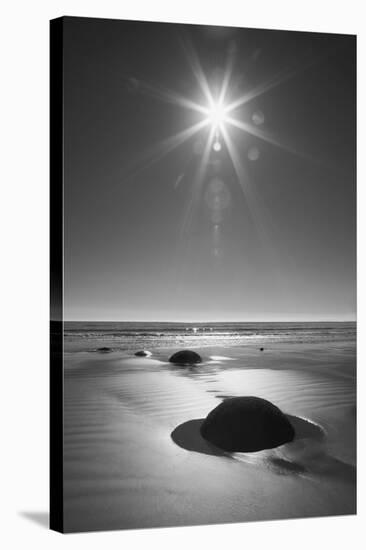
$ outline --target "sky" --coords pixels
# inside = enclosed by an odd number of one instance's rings
[[[64,316],[65,320],[178,321],[285,321],[355,320],[356,312],[356,264],[355,83],[356,77],[355,40],[352,36],[93,19],[64,18]],[[204,80],[215,102],[231,66],[224,103],[225,107],[241,99],[229,115],[236,125],[226,121],[215,132],[208,113],[189,104],[209,107]],[[179,139],[184,131],[205,121],[205,125],[185,141]]]

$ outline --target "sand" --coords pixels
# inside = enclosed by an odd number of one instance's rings
[[[257,347],[213,348],[195,349],[203,356],[203,363],[189,369],[168,364],[168,358],[176,349],[160,349],[148,358],[138,358],[119,351],[106,354],[83,352],[65,354],[64,497],[65,528],[66,532],[251,521],[319,516],[354,514],[356,510],[356,487],[355,348],[352,343],[272,345],[261,353]],[[297,434],[293,442],[274,449],[253,453],[225,454],[205,443],[199,435],[199,425],[203,418],[227,396],[254,395],[270,400],[288,414]]]

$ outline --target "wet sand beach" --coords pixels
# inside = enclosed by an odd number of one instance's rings
[[[104,353],[88,351],[65,351],[65,394],[64,459],[65,531],[96,530],[203,524],[353,514],[356,510],[356,378],[354,341],[336,341],[323,343],[271,343],[261,352],[257,345],[237,346],[208,346],[194,348],[202,357],[202,364],[188,367],[173,365],[167,361],[177,347],[154,349],[150,358],[136,357],[132,352],[120,350]],[[199,433],[200,424],[210,411],[227,397],[253,395],[267,399],[276,405],[287,415],[296,432],[294,441],[276,448],[252,453],[225,453],[207,443]]]

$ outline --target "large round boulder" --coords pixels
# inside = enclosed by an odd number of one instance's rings
[[[256,397],[249,396],[231,398],[227,399],[210,412],[200,427],[201,434],[207,441],[228,452],[253,452],[276,447],[293,440],[295,433],[294,429],[289,421],[279,408],[267,400]]]
[[[170,357],[169,362],[176,364],[183,365],[190,365],[203,362],[199,354],[193,351],[187,350],[183,350],[178,352],[177,352]]]

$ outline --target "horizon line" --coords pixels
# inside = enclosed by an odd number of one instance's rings
[[[192,320],[143,320],[130,320],[92,319],[63,319],[62,322],[94,322],[117,323],[119,322],[128,323],[187,323],[191,324],[196,323],[196,324],[223,323],[291,323],[307,323],[305,322],[314,323],[327,323],[331,322],[338,323],[357,322],[357,318],[353,319],[326,319],[288,320],[238,320],[208,320],[204,321]],[[51,321],[56,321],[55,319],[51,319]]]

